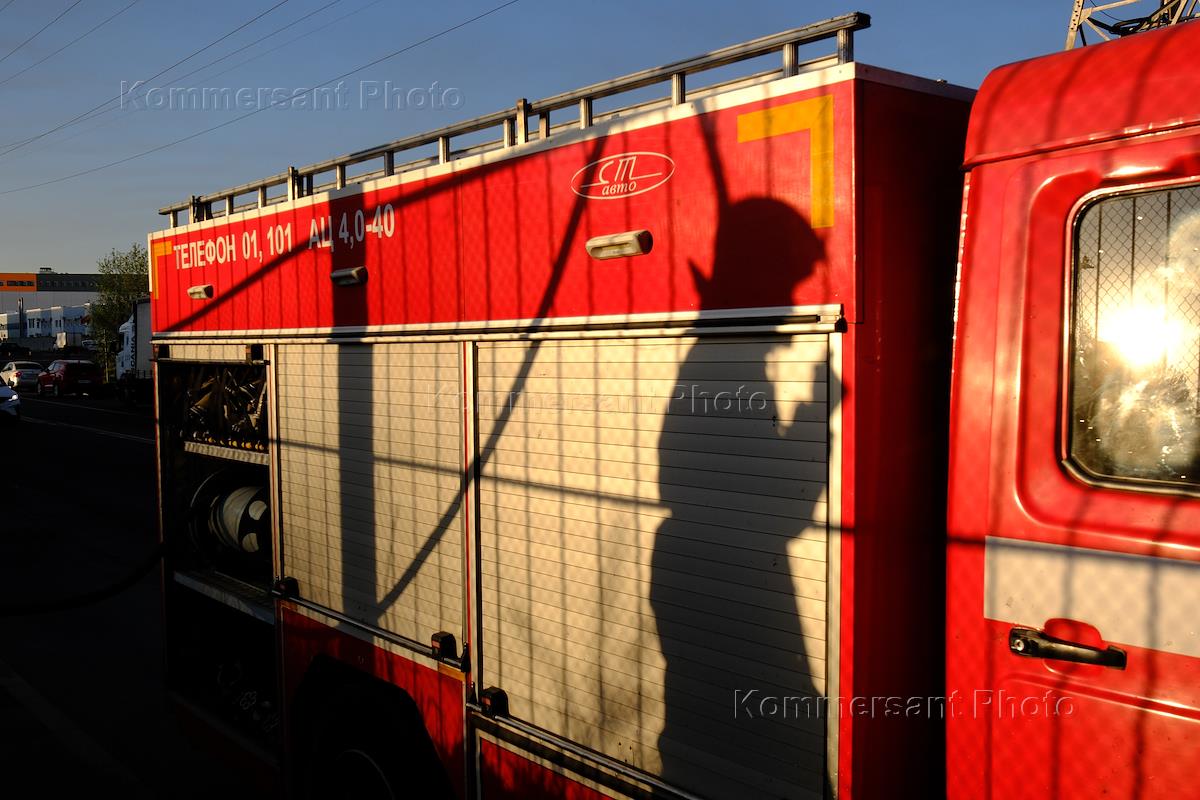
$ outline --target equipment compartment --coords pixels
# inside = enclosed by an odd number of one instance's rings
[[[267,380],[265,364],[160,361],[160,434],[162,442],[163,525],[173,569],[199,575],[212,571],[265,589],[272,575],[270,474],[268,465]]]

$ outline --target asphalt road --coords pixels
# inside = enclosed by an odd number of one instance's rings
[[[163,681],[160,571],[155,566],[127,590],[75,609],[27,614],[111,584],[129,575],[153,553],[155,508],[153,424],[149,410],[131,411],[110,398],[43,399],[22,396],[22,422],[0,429],[6,469],[2,480],[4,503],[0,518],[0,788],[8,797],[84,795],[127,797],[212,798],[263,797],[247,780],[214,754],[198,746],[167,704]],[[12,788],[29,786],[36,791],[14,793]]]

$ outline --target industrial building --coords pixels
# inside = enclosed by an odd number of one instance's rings
[[[99,275],[94,273],[86,274],[55,273],[51,268],[45,267],[36,272],[0,272],[0,312],[16,312],[22,308],[26,310],[46,308],[57,306],[77,306],[95,302],[99,293]]]
[[[66,306],[59,305],[41,308],[33,308],[8,312],[0,312],[0,340],[19,340],[30,346],[59,346],[69,344],[77,345],[90,336],[90,319],[91,303]],[[45,338],[48,342],[38,342]]]

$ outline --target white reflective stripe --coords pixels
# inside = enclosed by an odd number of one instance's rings
[[[1105,641],[1200,658],[1200,563],[1083,548],[987,537],[985,555],[985,618],[1040,628],[1049,619],[1066,618],[1095,626]]]

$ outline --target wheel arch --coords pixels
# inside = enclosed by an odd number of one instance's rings
[[[312,659],[294,694],[287,720],[289,797],[317,798],[316,787],[323,785],[318,774],[328,766],[325,762],[331,751],[352,742],[379,749],[379,758],[386,760],[389,773],[398,777],[407,791],[423,798],[452,798],[456,796],[449,776],[438,754],[419,708],[411,695],[402,688],[322,653]]]

